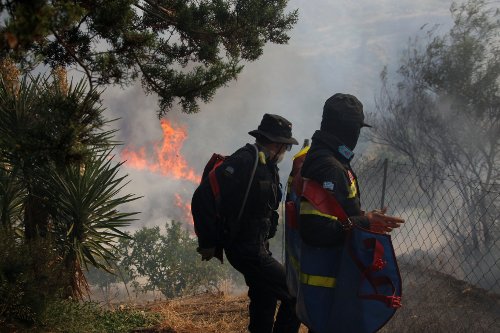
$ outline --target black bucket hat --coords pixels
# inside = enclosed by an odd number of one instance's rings
[[[326,100],[323,109],[321,128],[326,130],[331,127],[340,124],[358,124],[362,127],[373,127],[364,122],[363,104],[354,96],[349,94],[337,93]]]
[[[249,132],[249,134],[255,137],[263,136],[272,142],[278,143],[291,144],[297,145],[298,143],[296,139],[292,137],[292,124],[286,119],[278,115],[268,114],[264,114],[260,124],[257,129]]]

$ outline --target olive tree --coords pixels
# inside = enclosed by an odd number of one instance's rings
[[[419,176],[420,186],[428,196],[432,204],[440,199],[434,196],[444,179],[450,179],[456,183],[458,195],[463,204],[452,224],[444,226],[452,239],[458,242],[466,255],[479,251],[485,253],[493,246],[500,235],[499,211],[500,207],[500,16],[500,11],[485,0],[470,0],[463,4],[454,4],[450,7],[454,25],[447,33],[439,34],[439,27],[432,28],[424,38],[413,38],[402,58],[402,62],[394,77],[386,67],[382,73],[382,92],[377,101],[378,117],[375,128],[375,141],[387,145],[407,158],[410,163],[425,172]]]
[[[165,297],[169,298],[207,290],[218,290],[221,282],[229,276],[227,265],[220,265],[214,261],[208,262],[202,262],[200,257],[196,251],[197,245],[196,239],[191,236],[188,230],[184,229],[180,223],[174,221],[170,223],[166,223],[164,229],[157,226],[149,228],[144,227],[134,233],[131,240],[121,240],[122,248],[126,250],[120,265],[127,268],[133,278],[146,277],[147,281],[142,289],[153,291],[158,289]]]

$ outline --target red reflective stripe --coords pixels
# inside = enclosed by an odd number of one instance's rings
[[[325,214],[334,216],[338,218],[342,223],[348,220],[348,216],[333,195],[329,193],[315,181],[307,179],[303,179],[303,185],[302,196],[308,200],[316,209]]]

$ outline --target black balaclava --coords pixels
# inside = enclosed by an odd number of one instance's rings
[[[351,150],[355,148],[359,138],[361,127],[366,126],[370,127],[371,126],[364,123],[363,104],[353,95],[337,93],[326,100],[324,105],[321,126],[321,130],[332,134]]]
[[[339,139],[339,141],[346,145],[351,151],[356,147],[360,134],[361,124],[336,122],[327,128],[327,132],[332,134]]]

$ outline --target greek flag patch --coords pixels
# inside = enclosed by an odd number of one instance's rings
[[[232,166],[228,166],[225,168],[225,172],[228,174],[233,175],[235,170],[234,169]]]
[[[347,159],[349,160],[354,156],[354,152],[353,152],[347,147],[348,146],[342,145],[338,147],[338,149],[339,153]]]
[[[323,188],[328,190],[333,191],[334,189],[334,183],[330,181],[325,181],[322,186]]]

